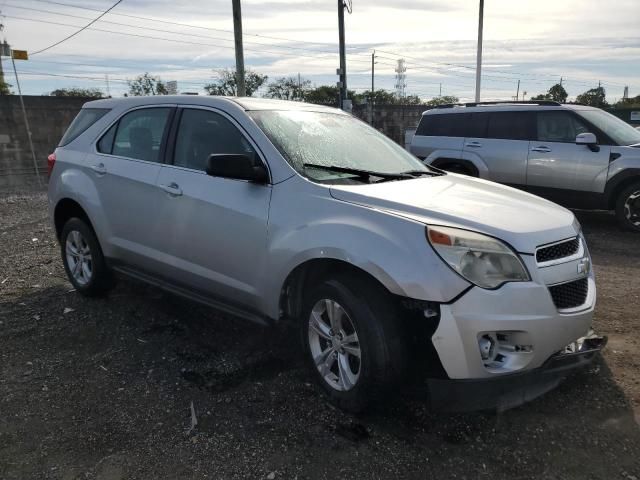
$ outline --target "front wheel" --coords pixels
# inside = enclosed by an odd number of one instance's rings
[[[640,182],[631,185],[622,191],[617,200],[616,205],[616,217],[621,227],[629,231],[640,232]]]
[[[327,394],[332,402],[343,409],[356,412],[364,409],[372,403],[380,399],[402,380],[404,374],[406,350],[401,338],[395,307],[390,295],[381,287],[366,279],[347,275],[322,282],[307,295],[304,303],[301,333],[302,341],[309,366],[316,380]]]

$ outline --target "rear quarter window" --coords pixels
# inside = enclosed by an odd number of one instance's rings
[[[423,136],[464,137],[465,114],[429,114],[423,115],[416,131],[416,135]]]
[[[106,114],[110,109],[87,108],[83,108],[74,119],[68,128],[61,140],[58,146],[65,146],[74,140]]]

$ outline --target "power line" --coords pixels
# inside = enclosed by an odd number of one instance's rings
[[[205,46],[217,48],[234,49],[234,47],[230,46],[184,40],[174,39],[162,37],[110,30],[93,27],[87,29],[94,31],[106,33],[158,40],[182,44]],[[314,56],[295,53],[290,53],[279,51],[262,50],[253,48],[246,49],[257,53],[277,55],[282,55],[317,59],[317,58],[329,55],[328,53],[320,53]],[[4,17],[19,20],[63,26],[75,27],[76,25],[39,19],[28,18],[8,15]],[[360,62],[369,64],[367,60],[352,59],[351,62]],[[332,52],[330,55],[334,55]]]
[[[112,13],[112,15],[120,16],[166,24],[204,30],[223,32],[233,34],[232,30],[219,29],[215,28],[189,24],[187,23],[164,20],[148,17],[122,13]],[[243,36],[252,36],[261,38],[300,43],[304,43],[312,45],[318,45],[335,47],[335,43],[315,42],[279,37],[257,34],[247,33],[243,33]],[[31,0],[38,2],[62,6],[79,9],[93,11],[101,11],[98,9],[50,0]],[[359,49],[369,48],[367,47],[351,46],[346,48]]]
[[[126,27],[136,29],[179,35],[196,38],[203,38],[211,40],[218,40],[228,42],[234,42],[232,38],[213,37],[210,35],[201,35],[193,33],[189,33],[179,32],[145,26],[141,26],[106,20],[102,20],[101,23]],[[308,52],[336,54],[335,52],[288,45],[281,45],[277,44],[252,41],[247,41],[246,43],[276,48],[283,48],[293,50],[299,50]],[[26,7],[10,4],[6,4],[7,7],[11,8],[67,17],[87,20],[87,17],[57,12],[50,10],[41,9]],[[360,54],[351,54],[355,56]]]
[[[47,47],[37,51],[31,53],[32,56],[38,54],[55,47],[68,40],[74,37],[86,29],[99,20],[105,15],[107,14],[119,4],[123,1],[121,0],[117,0],[113,5],[98,16],[86,25],[77,31],[61,40]]]

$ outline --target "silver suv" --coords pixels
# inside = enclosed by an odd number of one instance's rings
[[[517,405],[550,389],[573,368],[589,362],[605,342],[590,331],[597,292],[589,254],[578,223],[570,211],[534,196],[510,188],[428,167],[376,130],[338,110],[306,104],[247,98],[166,97],[96,100],[85,105],[50,158],[49,204],[67,275],[79,294],[102,295],[111,287],[114,273],[127,275],[240,317],[269,325],[286,320],[299,327],[301,343],[313,375],[337,406],[356,411],[416,376],[429,384],[433,407],[463,410]]]
[[[423,115],[410,147],[410,151],[429,164],[450,171],[487,179],[520,188],[572,208],[615,210],[620,226],[640,233],[640,132],[616,117],[597,108],[544,101],[521,103],[473,103],[461,105],[446,105],[427,111]]]

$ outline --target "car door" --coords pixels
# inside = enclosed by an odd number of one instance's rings
[[[126,113],[106,131],[96,144],[96,153],[91,155],[89,167],[95,179],[103,213],[109,232],[106,241],[113,261],[133,266],[138,269],[156,272],[162,269],[162,253],[159,249],[159,240],[163,227],[163,221],[157,207],[162,197],[155,184],[159,175],[171,117],[175,109],[170,105],[135,108]]]
[[[542,187],[593,192],[603,192],[607,175],[598,175],[608,168],[610,153],[610,146],[603,145],[592,148],[584,145],[576,145],[575,141],[578,134],[590,132],[590,127],[572,112],[565,110],[548,110],[536,112],[537,137],[535,141],[531,142],[530,147],[527,171],[527,185],[533,187]]]
[[[257,305],[259,296],[258,287],[263,274],[266,255],[267,227],[271,187],[240,180],[210,176],[204,171],[210,154],[244,154],[252,156],[255,162],[263,162],[255,144],[227,114],[207,108],[179,107],[170,155],[173,161],[162,167],[157,183],[158,189],[163,192],[163,199],[158,205],[167,226],[163,236],[170,272],[171,281],[233,304],[251,309]]]
[[[533,118],[531,112],[525,111],[499,111],[495,112],[481,112],[473,113],[472,130],[473,134],[465,138],[463,155],[464,159],[471,159],[476,155],[487,166],[489,174],[488,179],[501,183],[524,186],[526,183],[527,161],[530,139],[533,135]]]

